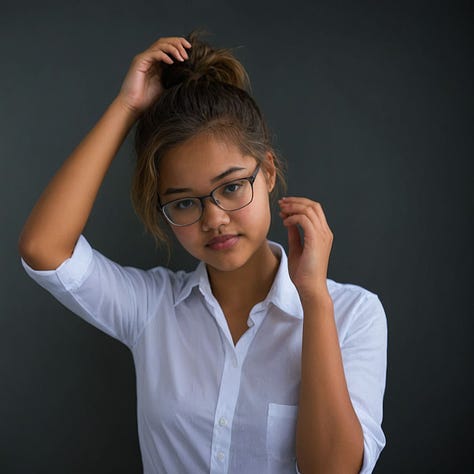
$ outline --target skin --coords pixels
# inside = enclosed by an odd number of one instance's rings
[[[333,239],[333,235],[327,223],[321,204],[305,198],[288,197],[280,200],[280,216],[288,230],[289,253],[288,258],[289,274],[298,291],[302,303],[304,315],[302,351],[302,369],[296,439],[296,449],[299,468],[302,473],[359,473],[363,460],[363,433],[360,423],[352,405],[346,382],[335,321],[333,303],[327,288],[326,280],[329,257]],[[299,237],[298,226],[303,230],[303,241]]]
[[[106,174],[120,147],[137,119],[163,91],[160,76],[162,63],[172,64],[176,61],[186,61],[189,57],[186,49],[191,50],[192,45],[183,37],[164,37],[153,43],[149,48],[135,56],[124,80],[119,94],[112,102],[99,120],[65,161],[44,190],[31,212],[20,234],[18,244],[19,253],[34,270],[53,270],[71,256],[75,245],[87,222],[98,192]]]
[[[287,227],[289,247],[288,258],[289,274],[298,291],[304,310],[302,356],[302,372],[296,442],[298,466],[302,473],[358,473],[362,464],[363,448],[363,433],[348,394],[334,317],[333,303],[327,288],[327,271],[333,236],[325,217],[321,204],[303,197],[285,197],[279,201],[282,224]],[[235,344],[248,328],[246,322],[251,308],[266,296],[272,285],[279,262],[269,247],[267,239],[271,218],[269,194],[275,183],[275,168],[270,153],[254,183],[254,199],[247,207],[231,212],[222,210],[209,200],[205,200],[203,215],[197,223],[181,227],[171,225],[172,231],[182,246],[192,255],[206,264],[213,293],[221,305]],[[234,145],[220,141],[207,134],[200,134],[168,152],[159,164],[159,190],[161,202],[165,203],[177,198],[207,195],[216,186],[232,179],[250,176],[256,165],[256,158],[242,155]],[[231,249],[211,250],[206,244],[215,236],[228,234],[240,236],[238,241]],[[244,168],[214,183],[210,180],[232,167]],[[188,191],[164,195],[168,188],[188,188]],[[298,227],[304,232],[301,240]]]
[[[326,286],[327,267],[333,237],[319,203],[303,197],[289,197],[280,202],[282,224],[288,228],[289,251],[288,258],[290,276],[299,293],[304,311],[301,384],[297,422],[296,445],[298,467],[303,474],[359,473],[363,451],[362,431],[348,394],[334,319],[333,305]],[[105,174],[132,125],[162,91],[160,62],[186,61],[191,44],[183,37],[165,37],[156,41],[146,50],[134,57],[119,94],[97,124],[82,141],[53,178],[32,211],[20,236],[19,249],[24,260],[36,270],[52,270],[71,255],[75,244],[84,227]],[[278,260],[266,242],[270,221],[268,195],[275,183],[275,172],[270,153],[254,183],[255,197],[251,204],[239,211],[225,212],[207,200],[202,220],[188,227],[172,228],[177,239],[189,253],[206,263],[214,295],[222,307],[235,343],[247,328],[246,321],[250,309],[267,295],[278,267]],[[211,184],[210,180],[232,166],[245,168],[232,176],[236,178],[250,176],[257,164],[254,158],[240,155],[238,150],[204,136],[199,136],[169,152],[160,165],[160,186],[189,187],[196,196],[206,195],[220,182]],[[209,250],[206,245],[211,238],[224,233],[238,233],[239,240],[235,248],[218,252]],[[304,240],[300,242],[298,226],[303,230]]]
[[[248,206],[232,212],[222,210],[209,199],[204,201],[204,210],[200,221],[188,226],[170,226],[179,243],[194,257],[205,262],[213,292],[220,304],[227,319],[235,344],[248,327],[246,323],[251,308],[258,302],[264,299],[270,288],[278,267],[278,259],[272,252],[266,240],[271,221],[269,202],[269,194],[275,183],[275,170],[270,153],[267,158],[267,164],[261,167],[254,183],[254,198]],[[215,187],[230,180],[250,176],[256,167],[257,160],[250,156],[243,156],[235,146],[214,139],[206,134],[202,134],[169,151],[159,164],[159,190],[160,198],[163,203],[182,197],[206,195]],[[239,236],[238,243],[228,250],[213,250],[206,245],[213,237],[229,234]],[[210,180],[232,167],[243,168],[214,183]],[[189,188],[190,191],[164,195],[165,191],[170,188]]]

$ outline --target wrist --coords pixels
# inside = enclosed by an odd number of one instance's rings
[[[311,307],[318,306],[333,306],[333,301],[331,297],[326,283],[322,284],[316,285],[310,289],[302,290],[298,290],[300,300],[303,306]]]
[[[122,112],[126,115],[127,120],[133,123],[140,117],[141,114],[142,113],[132,107],[128,104],[123,99],[119,94],[118,96],[116,96],[112,103],[113,106],[116,107]]]

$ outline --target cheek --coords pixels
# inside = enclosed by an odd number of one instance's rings
[[[253,209],[253,206],[249,205],[244,208],[241,209],[232,213],[230,213],[231,220],[246,222],[247,222],[251,221],[254,217],[256,213]]]
[[[184,248],[189,248],[189,246],[192,242],[196,242],[196,230],[194,229],[194,225],[187,227],[174,227],[173,232],[176,238],[181,244]]]
[[[271,212],[268,197],[264,195],[259,199],[256,199],[248,206],[238,211],[234,219],[237,221],[246,223],[253,227],[260,229],[262,226],[266,226],[271,220]]]

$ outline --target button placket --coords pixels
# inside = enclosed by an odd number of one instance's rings
[[[215,413],[214,428],[211,447],[212,454],[210,474],[224,473],[227,472],[228,466],[232,426],[236,408],[240,388],[241,374],[242,367],[249,348],[262,321],[265,313],[260,307],[251,312],[252,319],[254,323],[249,330],[239,340],[235,347],[230,337],[225,338],[224,342],[225,348],[225,360]],[[225,317],[219,307],[213,307],[218,316],[218,320]]]
[[[212,451],[213,455],[211,465],[211,473],[214,474],[227,472],[231,435],[232,423],[239,392],[241,375],[236,353],[229,344],[226,348],[226,359],[224,365],[219,394],[216,407],[214,429],[212,441]]]

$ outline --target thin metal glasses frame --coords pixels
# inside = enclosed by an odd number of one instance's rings
[[[170,224],[181,227],[191,225],[197,222],[201,219],[203,212],[205,199],[210,198],[213,203],[221,209],[230,212],[241,209],[249,205],[253,200],[254,194],[253,189],[253,185],[261,166],[260,162],[255,169],[251,176],[242,178],[237,178],[221,184],[215,187],[208,195],[202,196],[187,196],[167,202],[168,203],[161,204],[160,200],[158,195],[158,206],[161,212]],[[252,196],[249,202],[244,205],[234,209],[226,209],[221,207],[214,196],[215,191],[224,186],[230,185],[234,182],[243,180],[248,180],[251,186]],[[183,224],[178,224],[172,221],[171,219],[164,210],[165,207],[175,202],[186,199],[198,199],[200,203],[200,214],[198,218],[191,223]]]

